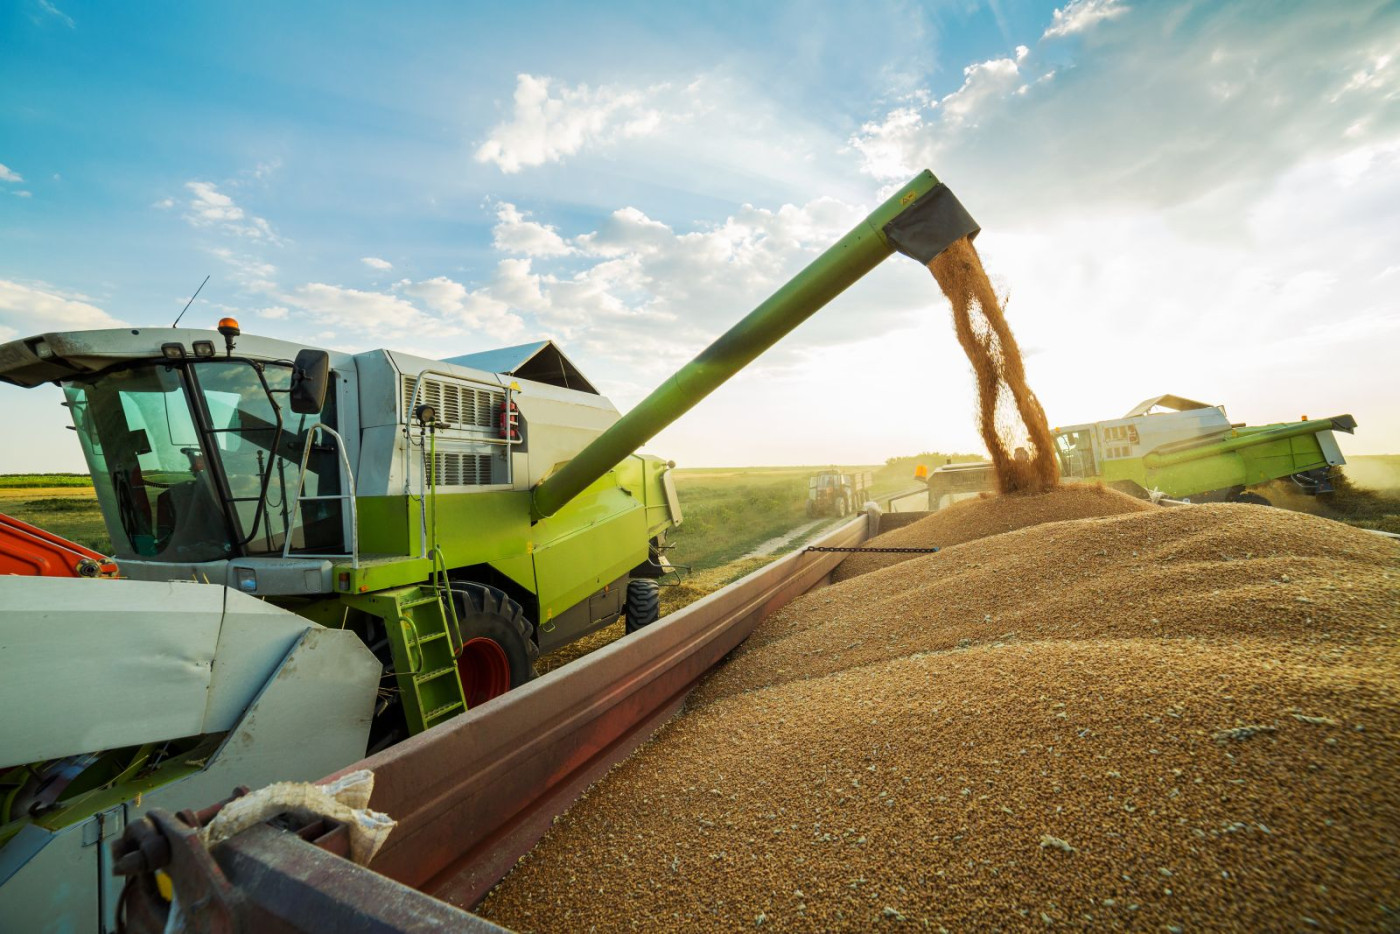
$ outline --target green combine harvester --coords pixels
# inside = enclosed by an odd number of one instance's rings
[[[1332,431],[1354,432],[1357,423],[1351,415],[1258,426],[1231,423],[1223,408],[1173,395],[1162,395],[1140,403],[1120,419],[1053,429],[1062,478],[1072,482],[1098,482],[1143,498],[1157,496],[1194,502],[1228,501],[1269,505],[1268,500],[1249,487],[1288,477],[1307,495],[1332,493],[1331,470],[1346,463]],[[929,509],[936,509],[964,497],[997,489],[990,463],[944,464],[928,475]]]
[[[351,355],[245,334],[228,318],[214,331],[147,327],[44,334],[0,344],[0,379],[24,387],[58,383],[86,458],[123,578],[116,581],[0,576],[0,616],[5,716],[0,721],[0,928],[18,931],[109,931],[115,924],[117,890],[107,843],[153,806],[175,811],[224,797],[236,785],[312,779],[424,731],[535,677],[534,660],[625,615],[629,631],[654,622],[668,533],[683,521],[668,461],[633,452],[896,250],[925,263],[977,227],[946,187],[925,171],[623,417],[554,343],[546,342],[433,360],[382,349]]]

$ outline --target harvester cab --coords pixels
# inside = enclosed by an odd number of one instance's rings
[[[99,842],[153,805],[172,810],[226,794],[235,784],[316,778],[365,754],[422,732],[535,677],[533,660],[620,618],[635,632],[656,620],[667,533],[683,521],[669,462],[636,450],[896,250],[925,263],[978,228],[945,186],[926,171],[901,188],[838,242],[623,417],[552,341],[434,360],[388,350],[346,354],[246,333],[230,318],[213,330],[136,328],[44,334],[0,344],[0,379],[22,386],[61,385],[124,579],[99,583],[0,576],[0,644],[6,644],[6,717],[0,723],[0,917],[106,930],[114,916],[110,868]]]

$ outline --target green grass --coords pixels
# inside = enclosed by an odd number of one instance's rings
[[[104,554],[110,554],[112,545],[94,495],[79,495],[57,497],[12,495],[0,497],[0,512],[26,522]],[[6,490],[11,494],[22,491]]]
[[[673,547],[667,556],[672,563],[698,570],[721,566],[747,555],[758,546],[813,521],[806,514],[807,479],[822,466],[721,468],[684,468],[674,471],[684,517],[682,526],[668,535],[668,541]],[[890,462],[885,467],[845,466],[838,468],[848,473],[872,472],[871,496],[876,499],[919,486],[913,478],[914,457]],[[943,464],[943,455],[929,455],[938,459],[932,463]]]
[[[684,517],[683,525],[668,535],[668,541],[673,547],[668,556],[672,563],[698,569],[715,567],[743,556],[760,544],[808,521],[805,509],[808,470],[790,468],[757,471],[739,470],[676,470],[675,477]]]
[[[0,474],[0,489],[54,488],[59,487],[92,487],[92,479],[88,474],[56,473],[52,474]]]

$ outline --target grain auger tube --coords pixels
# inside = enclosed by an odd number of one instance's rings
[[[570,461],[535,487],[532,506],[536,518],[552,516],[563,505],[678,418],[894,252],[901,252],[925,265],[958,239],[975,236],[980,229],[950,190],[927,169],[906,184],[808,266],[693,359]]]

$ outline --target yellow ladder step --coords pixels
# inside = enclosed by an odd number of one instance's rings
[[[436,720],[443,719],[457,712],[465,709],[465,705],[460,702],[453,702],[425,713],[423,719],[426,725]]]
[[[423,684],[454,673],[457,669],[455,665],[450,665],[439,669],[415,675],[413,679],[416,684]]]

